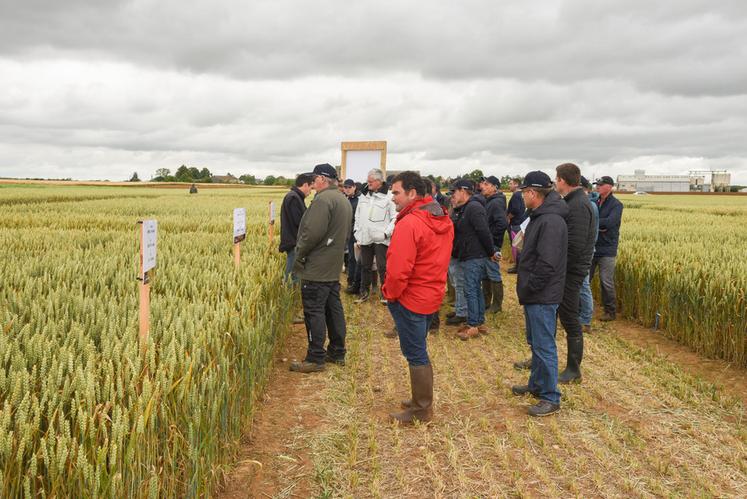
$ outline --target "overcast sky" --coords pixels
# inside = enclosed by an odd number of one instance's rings
[[[641,168],[650,173],[686,173],[691,169],[714,168],[731,170],[734,183],[747,184],[747,3],[742,0],[604,1],[484,1],[436,2],[378,1],[76,0],[0,0],[0,176],[123,180],[135,172],[148,180],[157,168],[207,167],[215,174],[293,175],[323,161],[339,165],[341,140],[388,140],[388,167],[454,176],[480,167],[486,174],[506,175],[541,169],[550,173],[559,162],[576,162],[588,176],[625,174]]]

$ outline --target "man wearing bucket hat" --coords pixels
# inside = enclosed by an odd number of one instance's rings
[[[612,193],[614,182],[610,176],[603,176],[595,181],[600,196],[597,202],[599,210],[599,230],[590,272],[590,279],[593,279],[595,272],[599,268],[600,283],[604,313],[600,320],[605,321],[611,321],[616,319],[617,306],[614,277],[619,239],[619,233],[623,210],[623,205]]]
[[[531,209],[530,220],[525,230],[524,243],[517,273],[517,293],[520,304],[524,307],[527,340],[532,351],[531,372],[527,385],[512,386],[512,393],[516,395],[530,394],[539,399],[537,404],[530,407],[528,411],[531,416],[547,416],[560,410],[560,393],[557,387],[558,377],[558,359],[555,339],[558,308],[563,299],[567,259],[567,243],[568,233],[565,219],[569,208],[554,189],[550,177],[539,170],[528,173],[519,187],[527,208]]]
[[[304,361],[291,363],[290,370],[306,373],[324,370],[326,361],[344,365],[346,327],[343,307],[341,303],[339,278],[342,268],[345,249],[352,221],[352,211],[349,200],[338,189],[337,171],[327,163],[316,166],[310,175],[314,178],[312,187],[317,194],[301,219],[296,246],[296,258],[293,271],[301,281],[301,294],[308,339],[308,349]],[[329,336],[329,345],[325,351],[325,339]]]

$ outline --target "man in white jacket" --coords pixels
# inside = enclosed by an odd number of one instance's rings
[[[375,257],[380,283],[384,283],[386,267],[386,254],[394,228],[397,214],[395,205],[392,200],[391,194],[380,169],[373,169],[368,173],[367,184],[367,190],[362,191],[356,211],[355,218],[354,234],[361,251],[361,297],[355,302],[363,302],[369,300],[372,278],[372,265]]]

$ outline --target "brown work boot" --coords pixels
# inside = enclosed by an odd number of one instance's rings
[[[482,324],[477,327],[479,334],[486,335],[490,332],[487,326],[488,325]]]
[[[605,312],[599,320],[603,322],[608,322],[616,320],[616,315]]]
[[[429,364],[420,366],[409,366],[412,398],[408,401],[402,401],[403,408],[405,403],[409,402],[409,406],[405,408],[402,412],[389,414],[390,421],[396,422],[402,425],[407,425],[412,424],[416,421],[427,422],[432,419],[433,385],[433,373],[432,366]]]
[[[305,373],[320,372],[325,370],[325,363],[318,364],[314,362],[303,361],[301,362],[295,361],[290,364],[290,371]]]
[[[457,335],[461,340],[465,341],[471,338],[478,337],[480,333],[478,327],[468,327],[468,328],[457,333]]]

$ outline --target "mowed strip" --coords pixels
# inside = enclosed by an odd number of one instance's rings
[[[299,498],[305,494],[328,496],[377,497],[568,496],[655,496],[664,495],[743,496],[747,493],[747,430],[741,398],[686,372],[671,361],[617,337],[614,324],[600,327],[587,338],[583,384],[563,387],[562,411],[556,416],[539,420],[526,416],[525,410],[531,399],[511,396],[510,385],[525,381],[528,373],[513,370],[512,362],[527,355],[521,310],[512,292],[508,292],[504,314],[490,320],[491,335],[463,343],[455,337],[456,328],[444,327],[428,341],[435,372],[435,420],[430,424],[403,429],[389,424],[385,415],[409,395],[406,364],[399,351],[398,341],[381,335],[392,323],[384,305],[345,303],[348,320],[348,355],[346,368],[329,367],[325,373],[298,377],[298,400],[287,400],[296,418],[314,420],[314,426],[298,424],[287,435],[278,435],[288,451],[311,456],[302,471],[297,467],[283,480],[283,466],[274,466],[272,482],[296,485],[275,495]],[[560,365],[565,361],[565,340],[559,332]],[[512,275],[506,281],[508,291],[516,284]],[[303,344],[296,343],[298,359],[303,356]],[[307,414],[296,414],[301,407]]]

